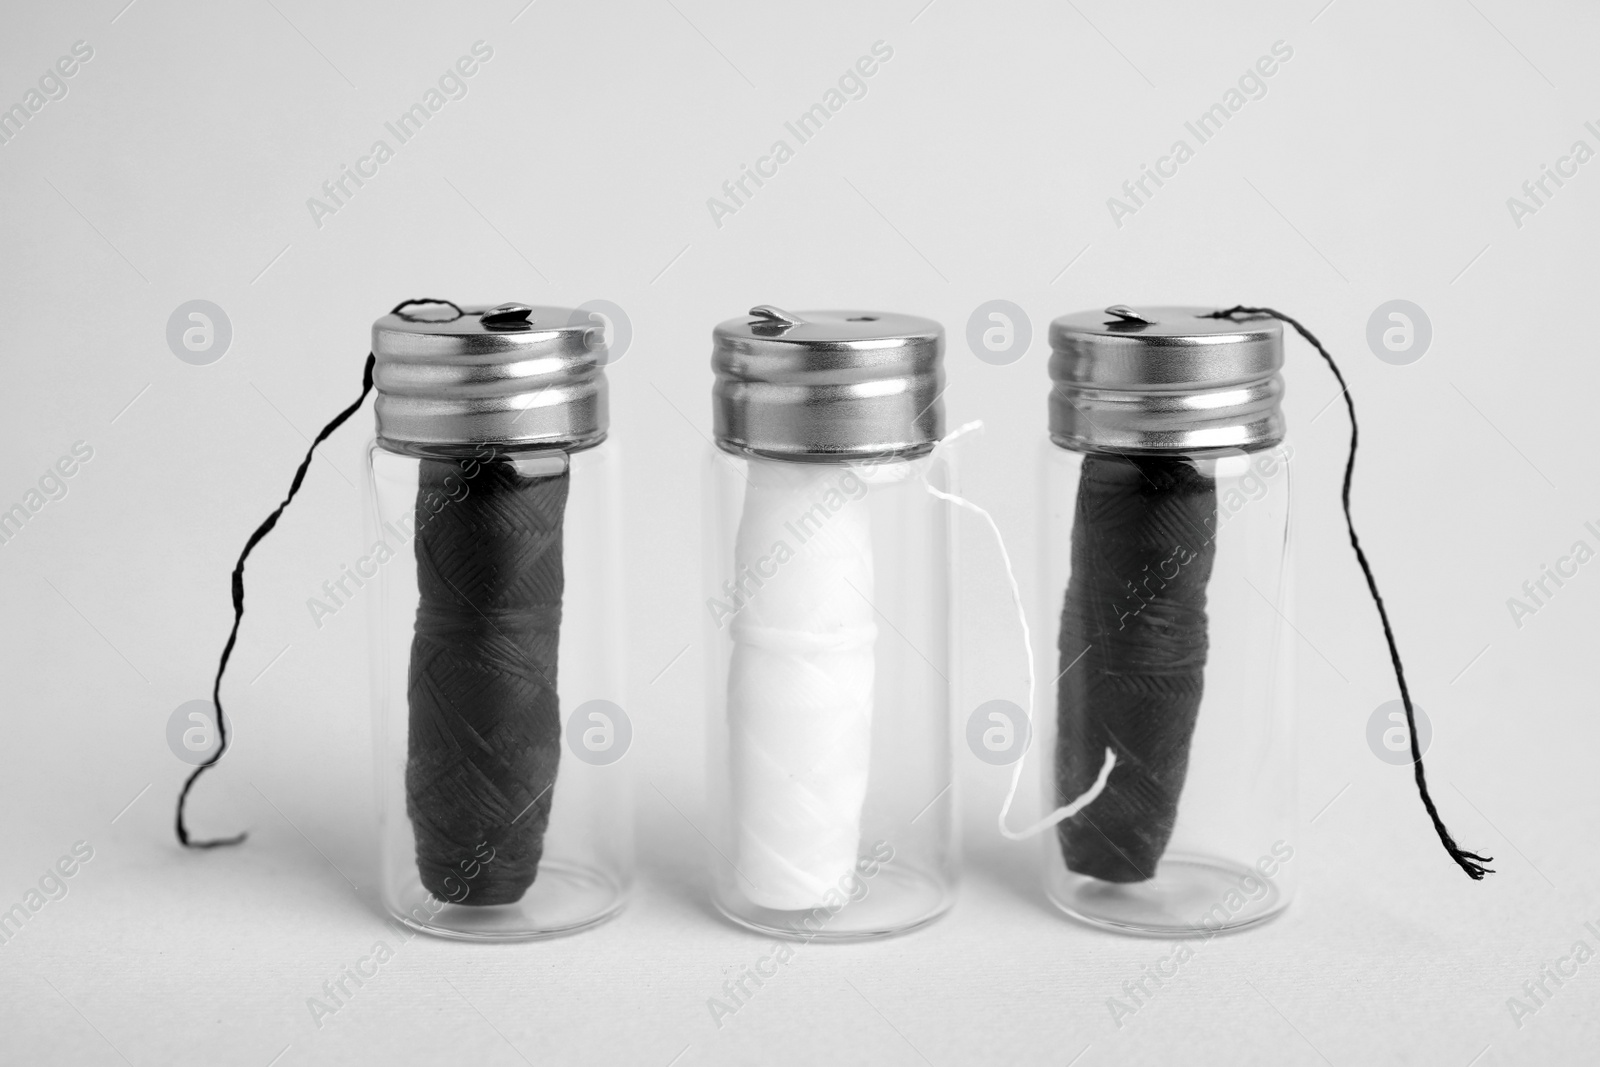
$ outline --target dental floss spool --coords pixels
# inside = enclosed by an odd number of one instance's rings
[[[872,611],[873,575],[870,512],[864,497],[846,501],[731,623],[733,643],[728,686],[731,787],[737,810],[736,864],[752,884],[750,899],[761,906],[790,911],[814,906],[856,863],[871,751],[876,625]],[[839,477],[832,464],[750,463],[748,488],[736,540],[735,574],[755,565],[785,533],[785,525],[815,505]]]
[[[1072,536],[1072,572],[1060,618],[1056,782],[1058,799],[1078,794],[1078,812],[1057,827],[1062,854],[1070,870],[1109,882],[1137,883],[1151,879],[1174,826],[1203,686],[1207,633],[1205,590],[1215,549],[1216,485],[1184,458],[1216,449],[1251,446],[1281,438],[1281,330],[1272,319],[1290,324],[1322,357],[1338,381],[1352,425],[1341,499],[1350,541],[1379,614],[1406,712],[1418,791],[1439,839],[1452,859],[1475,881],[1492,872],[1489,857],[1462,850],[1446,829],[1427,787],[1410,696],[1394,632],[1351,516],[1350,495],[1359,436],[1353,400],[1332,354],[1296,320],[1272,309],[1238,306],[1225,310],[1116,307],[1062,318],[1052,325],[1051,437],[1057,444],[1085,453]],[[1148,596],[1132,624],[1115,609],[1128,574],[1142,573],[1176,541],[1195,545],[1194,558]],[[1120,752],[1113,774],[1099,754],[1109,747]]]
[[[414,525],[418,597],[408,671],[405,793],[422,884],[433,896],[474,908],[515,903],[535,881],[554,797],[563,741],[557,680],[564,586],[563,528],[570,483],[570,468],[536,461],[523,471],[518,461],[593,446],[607,433],[604,382],[585,332],[571,328],[571,312],[518,304],[462,309],[451,303],[392,314],[374,323],[377,438],[383,449],[420,456]],[[462,857],[493,854],[460,897]]]
[[[1093,814],[1062,822],[1057,832],[1070,870],[1114,883],[1150,879],[1173,831],[1203,689],[1208,639],[1205,599],[1216,551],[1214,538],[1192,534],[1214,528],[1217,506],[1216,481],[1186,462],[1161,456],[1084,456],[1071,543],[1071,574],[1060,619],[1059,663],[1077,668],[1063,671],[1058,686],[1057,793],[1061,798],[1081,793],[1096,777],[1105,747],[1121,748],[1121,768],[1093,806]],[[1116,618],[1128,575],[1155,572],[1177,538],[1192,546],[1192,556],[1133,618]]]
[[[507,449],[589,447],[606,437],[607,419],[603,358],[584,330],[575,348],[566,338],[574,320],[571,312],[516,304],[464,309],[448,300],[405,300],[375,324],[360,397],[320,431],[298,469],[285,499],[250,537],[233,573],[234,621],[218,667],[212,698],[220,710],[220,686],[242,622],[244,562],[300,490],[315,448],[355,413],[376,383],[378,438],[386,446],[421,455],[415,525],[419,599],[409,668],[406,803],[416,837],[418,870],[428,892],[469,906],[490,906],[518,901],[536,877],[559,764],[561,728],[556,679],[563,583],[561,536],[569,472],[520,474]],[[177,836],[185,847],[208,848],[240,843],[246,835],[202,841],[189,837],[185,801],[197,777],[216,763],[227,749],[226,728],[219,723],[219,748],[186,782],[178,800]],[[514,400],[529,388],[519,377],[550,372],[528,346],[560,346],[556,380],[537,391],[547,402],[520,408]],[[451,891],[459,857],[487,844],[495,851],[464,899]],[[452,479],[471,479],[472,490],[443,509],[433,503]]]
[[[784,535],[781,529],[833,491],[828,524],[804,542],[733,620],[727,703],[734,866],[752,903],[785,912],[816,907],[856,870],[872,749],[874,646],[880,635],[873,613],[873,546],[868,500],[848,500],[834,486],[848,470],[869,483],[895,477],[895,460],[923,455],[933,448],[942,433],[942,328],[932,321],[905,315],[828,311],[792,314],[766,304],[715,329],[714,436],[720,449],[751,458],[735,547],[734,573],[744,573]]]
[[[534,881],[547,829],[560,758],[561,724],[557,677],[563,587],[562,535],[570,472],[524,477],[507,458],[482,460],[468,494],[433,513],[424,498],[445,492],[445,479],[463,478],[459,461],[423,459],[417,505],[416,542],[419,600],[409,666],[406,807],[416,839],[416,859],[424,887],[440,899],[450,899],[459,881],[461,858],[487,844],[496,860],[484,866],[461,905],[482,906],[516,902]]]

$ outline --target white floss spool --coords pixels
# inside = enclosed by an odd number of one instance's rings
[[[942,331],[936,322],[907,315],[844,311],[789,313],[766,305],[716,327],[713,361],[715,433],[728,492],[723,539],[707,574],[724,595],[712,612],[726,650],[726,676],[713,679],[713,705],[725,702],[724,722],[714,722],[714,779],[725,781],[722,841],[718,906],[743,923],[778,932],[865,937],[900,926],[899,911],[917,909],[921,922],[947,905],[942,866],[949,861],[943,809],[912,823],[949,782],[944,657],[947,550],[942,535],[898,490],[932,451],[942,432]],[[921,851],[938,858],[927,899],[888,907],[897,885],[926,883],[916,869]]]
[[[870,517],[864,491],[850,497],[840,489],[841,472],[837,466],[756,460],[747,468],[750,479],[736,541],[735,572],[756,567],[776,543],[794,543],[801,528],[809,533],[732,622],[733,649],[727,688],[731,786],[736,831],[734,864],[750,882],[751,901],[769,909],[790,910],[812,907],[855,866],[870,758],[874,678],[873,564]]]

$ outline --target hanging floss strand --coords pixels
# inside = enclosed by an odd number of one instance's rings
[[[245,608],[243,577],[246,561],[254,549],[273,529],[302,486],[317,446],[329,437],[360,409],[372,389],[376,356],[369,351],[364,367],[360,395],[321,429],[308,448],[294,475],[286,496],[249,537],[232,571],[231,586],[233,621],[220,658],[213,685],[213,704],[216,710],[218,745],[216,751],[187,776],[176,803],[175,832],[181,845],[188,848],[206,849],[236,845],[247,839],[247,831],[228,837],[199,840],[192,838],[187,827],[186,801],[198,778],[221,759],[228,747],[229,740],[221,696],[222,681],[236,643]],[[410,306],[421,304],[441,304],[450,306],[460,314],[462,309],[450,301],[423,298],[403,301],[390,312],[396,314]]]
[[[1396,638],[1373,572],[1355,529],[1351,509],[1351,491],[1359,438],[1357,418],[1352,396],[1336,361],[1320,341],[1296,319],[1269,307],[1238,306],[1213,312],[1211,318],[1234,320],[1240,316],[1266,316],[1288,324],[1317,351],[1334,375],[1345,403],[1350,423],[1349,449],[1343,477],[1341,500],[1350,543],[1378,612],[1405,711],[1413,761],[1415,782],[1425,809],[1441,843],[1454,862],[1474,881],[1495,870],[1484,866],[1494,858],[1463,850],[1455,841],[1444,824],[1427,785],[1416,725],[1415,713]]]
[[[1018,791],[1025,764],[1026,746],[1023,757],[1015,761],[1008,788],[997,817],[998,830],[1003,837],[1012,840],[1025,840],[1078,815],[1102,796],[1117,765],[1116,749],[1108,745],[1103,750],[1103,757],[1093,782],[1070,801],[1065,801],[1022,830],[1011,830],[1007,821]],[[924,487],[928,493],[938,499],[970,511],[982,519],[991,533],[1000,556],[1020,628],[1026,663],[1027,689],[1026,713],[1029,725],[1029,748],[1033,735],[1032,726],[1037,690],[1037,675],[1031,632],[1014,567],[1003,536],[991,513],[964,497],[935,488],[924,479]],[[982,428],[982,421],[973,421],[958,427],[939,442],[942,447],[968,433]]]
[[[1074,527],[1072,574],[1061,621],[1055,809],[1024,829],[1015,832],[1006,825],[1025,764],[1018,759],[997,821],[1001,835],[1019,841],[1056,826],[1069,869],[1107,881],[1132,882],[1150,878],[1172,832],[1202,690],[1206,646],[1204,599],[1214,550],[1206,533],[1215,522],[1215,482],[1182,460],[1143,457],[1134,459],[1086,455]],[[1169,582],[1160,603],[1146,601],[1142,626],[1128,633],[1113,606],[1124,597],[1126,579],[1165,559],[1175,543],[1194,543],[1183,583]],[[993,516],[976,504],[928,485],[930,494],[973,511],[985,520],[999,548],[1022,630],[1027,659],[1030,738],[1037,676],[1029,628],[1009,555]],[[968,423],[944,440],[952,439],[977,425]]]

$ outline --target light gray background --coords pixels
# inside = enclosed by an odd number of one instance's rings
[[[0,43],[0,105],[10,105],[80,39],[95,55],[0,154],[0,290],[6,414],[0,421],[0,504],[10,506],[78,439],[95,455],[0,554],[3,828],[0,905],[15,903],[79,839],[95,856],[0,954],[0,1045],[8,1062],[305,1064],[362,1062],[891,1063],[1551,1063],[1593,1057],[1600,961],[1589,962],[1518,1028],[1506,1000],[1599,922],[1594,645],[1600,562],[1590,563],[1519,630],[1505,602],[1600,519],[1593,462],[1595,247],[1600,161],[1591,161],[1519,229],[1505,202],[1600,120],[1596,12],[1576,3],[1458,0],[1187,4],[901,2],[764,7],[685,0],[338,6],[291,0],[8,3]],[[1336,499],[1347,429],[1329,375],[1305,345],[1288,344],[1289,413],[1298,461],[1302,897],[1280,922],[1210,944],[1119,1030],[1105,1002],[1171,947],[1074,927],[1042,902],[1028,847],[999,842],[991,828],[1006,772],[959,753],[969,871],[958,907],[932,928],[878,945],[807,948],[719,1031],[705,1002],[764,946],[710,914],[698,834],[659,795],[703,817],[696,548],[711,325],[752,306],[895,308],[947,325],[950,425],[982,417],[989,429],[966,450],[966,492],[994,512],[1028,582],[1034,572],[1035,470],[1044,422],[1045,326],[1053,315],[1115,302],[1276,305],[1310,323],[1342,359],[1365,421],[1355,506],[1435,736],[1427,762],[1446,820],[1464,845],[1494,854],[1499,875],[1469,883],[1435,843],[1409,777],[1367,749],[1367,717],[1396,693],[1374,614],[1344,540]],[[364,620],[351,610],[314,629],[303,602],[359,550],[365,412],[326,446],[297,505],[250,564],[250,609],[227,692],[238,747],[196,793],[199,832],[253,831],[243,849],[187,855],[172,842],[172,800],[185,772],[163,738],[171,710],[205,694],[230,617],[226,577],[244,538],[280,496],[310,434],[355,394],[371,321],[402,297],[569,304],[609,298],[629,310],[636,340],[612,375],[614,429],[627,450],[630,693],[642,874],[631,910],[603,929],[548,943],[482,949],[418,938],[319,1030],[304,1001],[387,933],[376,918]],[[991,543],[965,515],[969,661],[958,711],[1024,691]],[[479,39],[494,57],[338,214],[315,227],[305,203]],[[705,202],[881,39],[894,59],[736,215],[715,226]],[[1294,58],[1120,229],[1105,204],[1280,39]],[[980,363],[962,340],[970,311],[993,297],[1016,301],[1033,318],[1034,347],[1010,367]],[[1432,319],[1432,349],[1409,367],[1380,363],[1364,342],[1368,314],[1391,299],[1414,300]],[[227,310],[234,340],[213,366],[180,363],[163,336],[172,309],[201,297]]]

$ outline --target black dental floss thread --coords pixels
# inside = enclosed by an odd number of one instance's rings
[[[1494,870],[1483,866],[1494,859],[1461,849],[1443,823],[1426,782],[1413,705],[1396,639],[1372,569],[1358,538],[1351,513],[1350,497],[1359,433],[1354,403],[1345,380],[1333,357],[1318,339],[1297,320],[1272,308],[1238,306],[1211,313],[1211,318],[1233,320],[1238,316],[1267,316],[1288,324],[1320,354],[1337,380],[1346,405],[1351,427],[1349,451],[1344,473],[1341,499],[1350,542],[1380,618],[1405,711],[1418,792],[1441,843],[1452,858],[1471,879],[1478,880]]]
[[[296,471],[286,496],[249,537],[232,571],[231,588],[234,619],[221,655],[213,687],[213,704],[215,708],[219,742],[216,752],[194,769],[185,781],[177,801],[175,827],[178,840],[185,848],[206,849],[237,845],[248,837],[247,831],[228,837],[203,840],[192,840],[186,824],[186,800],[197,779],[221,759],[228,747],[228,735],[220,692],[223,676],[235,646],[244,611],[244,590],[243,577],[246,560],[259,542],[274,529],[282,514],[301,488],[316,448],[359,410],[372,389],[376,356],[369,351],[363,372],[361,393],[356,400],[338,414],[317,434]],[[424,298],[403,301],[390,312],[396,315],[409,306],[420,304],[441,304],[454,308],[458,315],[463,313],[460,307],[448,300]]]

